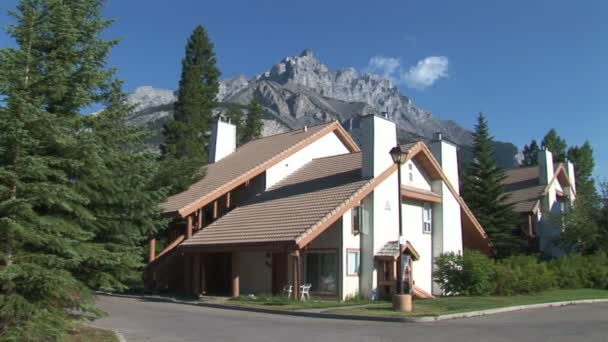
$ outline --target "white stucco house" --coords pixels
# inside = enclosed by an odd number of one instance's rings
[[[552,153],[546,149],[538,151],[538,165],[527,167],[522,167],[506,170],[506,178],[504,182],[505,191],[508,195],[507,202],[513,204],[513,208],[520,216],[522,224],[522,233],[528,238],[531,249],[550,257],[560,257],[566,252],[560,247],[558,239],[564,227],[559,220],[559,215],[573,203],[576,197],[576,186],[574,166],[570,161],[554,165]]]
[[[412,260],[410,276],[418,296],[442,294],[432,281],[434,257],[446,252],[462,252],[464,248],[478,249],[491,254],[491,244],[485,232],[459,195],[457,147],[440,136],[428,145],[418,142],[399,146],[406,160],[401,166],[403,184],[397,184],[397,168],[388,152],[397,145],[396,126],[391,120],[373,115],[361,117],[361,147],[356,143],[337,121],[254,140],[236,149],[235,126],[219,121],[212,131],[211,163],[205,167],[206,176],[185,191],[169,198],[163,205],[166,214],[173,218],[169,231],[170,243],[157,254],[155,239],[150,240],[150,261],[146,274],[146,285],[149,291],[173,290],[198,295],[280,294],[286,286],[292,286],[296,295],[301,284],[311,284],[311,293],[343,299],[359,295],[369,298],[378,298],[395,292],[396,257],[405,254]],[[403,235],[399,237],[398,206],[402,207]]]

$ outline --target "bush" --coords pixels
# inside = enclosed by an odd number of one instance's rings
[[[514,256],[496,262],[495,267],[495,286],[494,293],[498,295],[532,294],[553,288],[556,284],[556,276],[554,272],[550,270],[546,263],[539,262],[536,257],[528,256]]]
[[[435,280],[447,294],[459,294],[472,296],[477,295],[486,295],[490,294],[494,287],[493,279],[494,277],[494,269],[492,260],[479,252],[475,251],[465,251],[464,255],[449,253],[444,254],[436,258]]]
[[[608,255],[604,252],[600,252],[595,254],[587,256],[575,255],[568,255],[550,262],[550,268],[556,274],[557,286],[561,288],[566,288],[570,289],[579,288],[589,288],[608,289]]]

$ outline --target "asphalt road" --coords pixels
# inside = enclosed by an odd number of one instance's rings
[[[128,341],[228,341],[265,342],[280,341],[299,342],[328,341],[422,341],[426,342],[443,341],[517,341],[550,342],[569,341],[608,341],[608,304],[579,305],[555,308],[538,309],[474,318],[428,323],[388,323],[309,318],[263,314],[229,310],[205,308],[179,304],[154,302],[135,299],[99,296],[98,305],[110,315],[95,322],[96,326],[113,329],[122,333]]]

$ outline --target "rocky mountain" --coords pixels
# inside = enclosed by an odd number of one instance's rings
[[[266,72],[249,79],[243,76],[227,79],[221,82],[218,96],[221,104],[220,112],[229,105],[236,105],[244,108],[254,97],[262,104],[266,113],[264,129],[264,135],[279,133],[287,130],[334,120],[340,121],[357,140],[358,135],[359,117],[364,114],[375,113],[385,115],[397,123],[399,140],[405,142],[430,138],[437,132],[442,132],[444,136],[462,147],[461,152],[465,160],[469,158],[472,139],[471,132],[454,122],[436,119],[430,112],[420,109],[387,80],[381,76],[367,73],[360,74],[353,68],[331,71],[319,61],[311,50],[306,50],[298,56],[285,58]],[[128,98],[135,107],[135,111],[130,120],[133,124],[143,125],[152,131],[151,147],[157,146],[162,137],[160,130],[163,124],[171,117],[173,104],[175,97],[172,91],[147,87],[140,87]],[[495,147],[499,162],[503,166],[513,166],[518,149],[510,143],[496,143]]]

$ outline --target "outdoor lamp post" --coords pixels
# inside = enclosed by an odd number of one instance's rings
[[[411,311],[411,298],[410,294],[404,294],[403,283],[403,268],[401,250],[402,252],[402,216],[401,193],[401,166],[406,160],[406,154],[399,145],[398,145],[390,150],[390,154],[393,161],[397,166],[397,173],[398,181],[397,188],[398,200],[397,204],[398,210],[398,223],[399,227],[398,246],[397,271],[396,288],[396,293],[393,302],[394,309],[400,311]]]

